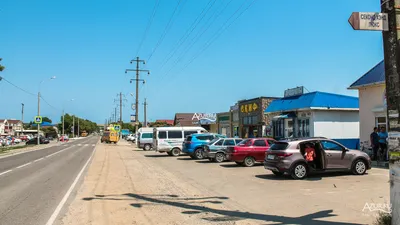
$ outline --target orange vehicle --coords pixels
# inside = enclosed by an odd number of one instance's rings
[[[81,137],[87,137],[88,133],[85,131],[84,130],[81,134]]]

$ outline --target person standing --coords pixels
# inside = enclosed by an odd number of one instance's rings
[[[373,152],[373,160],[377,160],[377,154],[380,146],[379,141],[378,128],[376,127],[374,127],[373,131],[370,135],[370,141]]]
[[[384,160],[388,161],[387,152],[387,142],[388,134],[385,129],[386,128],[382,127],[381,130],[378,135],[379,135],[379,144],[382,155],[383,153],[384,159]]]

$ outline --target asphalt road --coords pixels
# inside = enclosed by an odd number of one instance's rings
[[[0,224],[5,224],[9,225],[18,224],[24,224],[41,225],[46,224],[78,175],[92,154],[98,139],[97,137],[90,137],[65,144],[60,146],[56,146],[45,149],[24,153],[0,159]]]

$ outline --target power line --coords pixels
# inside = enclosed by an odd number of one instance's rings
[[[147,62],[149,62],[153,55],[161,44],[165,37],[168,32],[172,26],[174,21],[173,19],[175,14],[176,14],[177,8],[178,10],[180,3],[181,5],[182,0],[179,0],[167,24],[162,35],[158,41],[155,47],[151,53],[147,60]],[[185,2],[183,3],[186,3],[186,0],[184,0]],[[183,9],[183,6],[182,7]]]
[[[0,81],[4,80],[5,81],[16,88],[30,95],[35,96],[37,95],[35,94],[30,92],[16,85],[9,81],[5,78],[0,76]]]
[[[140,43],[137,50],[136,56],[138,56],[141,48],[145,39],[146,39],[148,32],[151,26],[153,21],[159,5],[160,4],[160,0],[157,0],[153,8],[152,14],[151,17],[150,17],[148,22],[144,33]]]
[[[222,27],[223,28],[218,30],[221,31],[216,33],[215,34],[211,40],[205,44],[202,50],[198,52],[198,54],[193,57],[183,68],[182,70],[177,73],[179,73],[183,71],[185,69],[197,58],[216,40],[217,40],[220,35],[226,30],[246,11],[257,1],[255,0],[253,0],[247,7],[236,16],[228,26],[224,27],[234,15],[241,9],[244,4],[237,10],[235,12],[226,22]]]
[[[49,106],[54,109],[58,111],[62,111],[61,110],[55,107],[49,103],[43,98],[42,94],[41,94],[40,98]]]
[[[175,45],[172,51],[170,51],[167,55],[167,57],[161,65],[161,69],[166,65],[171,58],[175,55],[177,51],[183,44],[194,30],[210,9],[212,6],[209,5],[214,1],[213,4],[214,4],[216,0],[209,0],[209,1],[206,6],[191,25],[189,28],[181,38]]]

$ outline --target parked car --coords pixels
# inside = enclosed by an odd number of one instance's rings
[[[37,143],[37,138],[33,138],[31,139],[25,143],[27,144],[25,145],[36,145]],[[49,142],[49,140],[45,138],[42,138],[41,136],[40,140],[40,144],[48,144]]]
[[[27,141],[31,138],[30,137],[26,135],[22,135],[21,137],[20,135],[20,139],[23,141]]]
[[[15,138],[14,141],[14,143],[18,144],[22,142],[22,140],[18,138]]]
[[[153,141],[153,128],[142,128],[139,130],[138,137],[138,147],[144,149],[142,150],[148,151],[152,149]]]
[[[237,145],[233,147],[228,147],[226,157],[228,160],[236,162],[236,164],[248,167],[254,166],[255,162],[264,162],[266,152],[275,141],[274,139],[268,138],[250,138],[243,141]]]
[[[243,140],[239,138],[217,138],[212,141],[206,145],[204,147],[204,154],[205,158],[207,158],[211,161],[217,162],[220,163],[226,160],[226,151],[227,147],[231,147],[237,145]]]
[[[272,145],[265,158],[264,165],[265,169],[271,170],[275,175],[280,176],[286,173],[290,174],[294,179],[302,179],[311,173],[319,173],[345,171],[351,172],[356,175],[363,175],[367,170],[371,169],[371,160],[367,153],[357,150],[349,149],[337,142],[326,138],[304,138],[306,139],[288,140],[279,141]],[[315,149],[316,157],[314,161],[314,167],[310,166],[304,158],[305,152],[305,147],[307,144],[312,146]]]
[[[135,135],[134,134],[131,134],[127,135],[125,139],[128,141],[132,141],[135,140]]]
[[[220,135],[218,134],[209,133],[205,134],[194,134],[187,136],[185,140],[182,145],[182,152],[188,154],[191,158],[196,159],[203,159],[204,157],[204,146],[213,140],[219,138],[226,138],[226,136]]]

